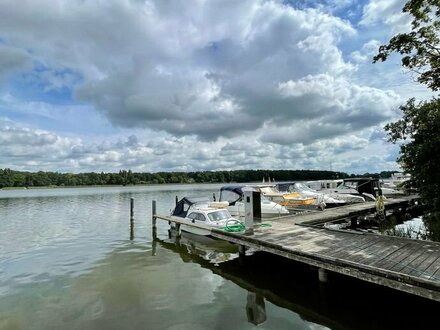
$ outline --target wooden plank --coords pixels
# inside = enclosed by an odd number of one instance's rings
[[[431,264],[425,271],[425,275],[428,276],[429,276],[429,280],[436,281],[440,281],[440,277],[439,277],[437,272],[440,268],[440,259],[436,259],[436,261]]]
[[[440,264],[440,255],[437,253],[431,253],[428,258],[423,261],[417,268],[417,269],[411,272],[410,271],[410,275],[416,275],[426,279],[428,279],[435,274],[436,269],[433,268]],[[434,272],[430,272],[430,269],[434,269]]]
[[[365,236],[365,240],[359,241],[359,244],[352,245],[350,248],[346,248],[337,252],[332,252],[328,255],[330,256],[339,259],[344,260],[342,259],[349,260],[354,259],[356,254],[361,252],[363,250],[377,243],[378,239],[374,236],[367,235],[369,236]]]
[[[365,261],[365,263],[371,266],[375,266],[379,263],[384,260],[389,260],[394,255],[400,251],[407,243],[408,242],[402,241],[390,240],[392,241],[388,242],[388,246],[381,251],[377,253],[377,256],[372,258],[367,261]]]
[[[424,251],[420,249],[418,249],[418,250],[410,255],[409,255],[398,264],[395,265],[391,270],[396,272],[408,274],[411,270],[415,269],[411,267],[411,263],[424,255]]]
[[[413,253],[417,252],[418,249],[416,245],[415,245],[410,242],[408,242],[408,243],[404,245],[394,253],[390,254],[389,257],[383,259],[379,262],[375,264],[375,266],[381,268],[385,269],[390,270],[394,267],[400,263]]]
[[[367,235],[356,235],[352,237],[346,235],[342,236],[340,234],[341,238],[338,243],[338,247],[331,250],[325,254],[331,257],[339,258],[343,257],[345,253],[361,248],[364,244],[368,244],[373,239]]]
[[[431,249],[425,249],[423,255],[418,258],[414,260],[409,264],[407,270],[406,268],[405,272],[410,275],[424,277],[428,277],[429,279],[429,276],[424,276],[425,274],[425,269],[426,269],[436,260],[440,257],[440,251]]]

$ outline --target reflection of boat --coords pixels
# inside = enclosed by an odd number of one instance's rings
[[[244,218],[245,214],[245,206],[243,200],[244,191],[260,191],[255,188],[249,186],[233,185],[230,185],[221,187],[220,192],[220,196],[219,200],[223,202],[225,201],[229,203],[228,210],[230,211],[231,215],[235,217]],[[269,200],[263,195],[261,195],[261,218],[267,218],[278,217],[284,215],[288,215],[289,211],[283,206]]]
[[[252,186],[259,191],[262,195],[266,197],[271,201],[281,205],[289,209],[303,209],[301,208],[307,209],[316,208],[315,198],[311,197],[304,197],[298,192],[280,192],[275,184],[261,184]]]
[[[219,228],[223,228],[228,224],[240,222],[233,218],[227,208],[228,203],[212,202],[205,198],[193,198],[185,197],[178,201],[175,208],[172,212],[171,217],[177,217],[191,224],[196,224],[205,226],[208,228],[197,228],[192,226],[182,225],[181,229],[184,231],[199,235],[208,236],[210,233],[209,227]]]
[[[174,237],[169,240],[180,250],[183,261],[188,261],[189,257],[189,254],[197,258],[199,257],[213,264],[217,264],[235,259],[239,257],[239,251],[238,246],[230,243],[205,236],[202,236],[186,232],[183,232],[180,238]]]
[[[324,204],[326,208],[341,206],[347,204],[347,200],[343,199],[337,198],[337,196],[331,196],[328,194],[314,190],[309,187],[305,184],[300,182],[294,182],[288,183],[278,184],[279,189],[283,191],[295,192],[299,193],[304,196],[310,197],[315,199],[315,204],[318,205]],[[363,202],[363,197],[360,197],[362,200]]]

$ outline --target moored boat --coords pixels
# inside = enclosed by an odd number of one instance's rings
[[[176,217],[180,218],[179,220],[187,222],[189,225],[181,224],[181,230],[198,235],[206,236],[210,235],[210,231],[209,227],[218,228],[224,228],[230,225],[241,223],[236,219],[235,219],[227,209],[228,203],[212,202],[205,198],[184,197],[179,201],[177,203],[171,214],[171,217]],[[205,228],[191,226],[191,224],[201,225]]]
[[[300,182],[292,182],[290,183],[284,183],[278,184],[279,190],[282,191],[294,192],[299,193],[303,196],[309,197],[315,199],[315,204],[322,207],[322,205],[328,208],[342,206],[348,204],[347,200],[339,198],[337,196],[333,196],[323,192],[314,190],[308,186],[304,183]],[[361,197],[362,201],[365,200]]]
[[[317,205],[315,202],[315,198],[307,196],[306,197],[302,196],[299,192],[280,192],[275,184],[259,184],[251,186],[260,191],[261,194],[271,201],[283,206],[289,209],[316,209]]]
[[[244,191],[255,191],[259,192],[259,190],[253,187],[244,185],[229,185],[221,187],[220,192],[220,196],[219,200],[222,202],[228,201],[229,205],[227,208],[230,212],[232,216],[239,218],[239,219],[244,218],[245,214],[245,206],[243,202]],[[289,211],[283,206],[271,201],[263,195],[261,195],[261,218],[272,218],[290,214]]]

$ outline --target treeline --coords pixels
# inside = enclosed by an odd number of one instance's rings
[[[52,186],[76,186],[99,185],[126,185],[149,184],[182,183],[228,183],[235,182],[239,183],[248,182],[260,182],[264,179],[274,181],[316,180],[345,178],[356,176],[341,172],[310,170],[245,170],[223,171],[179,172],[137,173],[130,170],[121,170],[117,173],[93,173],[95,172],[74,174],[70,173],[48,172],[31,172],[15,171],[7,168],[5,169],[0,169],[0,188],[9,187],[29,187]],[[362,176],[380,177],[385,178],[390,176],[394,172],[387,171],[379,173],[366,173]]]

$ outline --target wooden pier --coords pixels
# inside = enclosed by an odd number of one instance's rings
[[[343,274],[362,280],[389,287],[440,302],[440,243],[413,240],[405,238],[379,235],[367,232],[332,230],[318,225],[327,222],[345,218],[354,218],[367,213],[375,211],[375,202],[345,206],[314,213],[278,218],[270,221],[271,227],[255,225],[252,236],[243,233],[229,232],[203,225],[191,224],[191,226],[210,230],[212,237],[237,244],[241,246],[278,255],[313,266],[318,267],[320,279],[325,280],[327,271]],[[385,205],[386,209],[395,208],[405,208],[416,200],[415,195],[401,198],[386,200]],[[157,219],[188,225],[187,223],[178,219],[155,214],[154,211],[153,216],[154,227]]]

